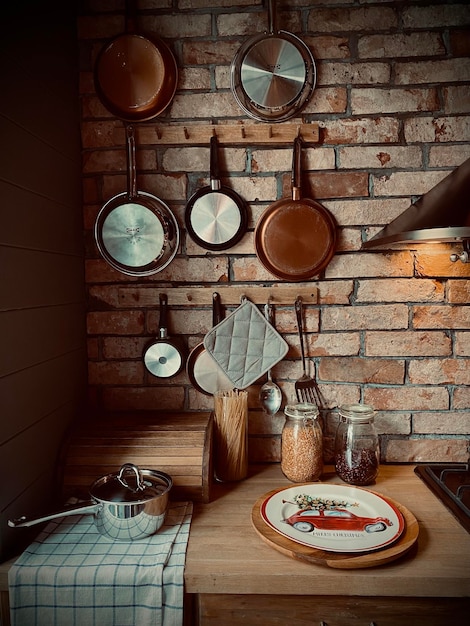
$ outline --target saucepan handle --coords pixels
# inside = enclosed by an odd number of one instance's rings
[[[60,517],[87,514],[94,514],[98,512],[102,506],[101,504],[93,501],[87,501],[78,505],[70,505],[40,517],[30,517],[23,516],[12,520],[8,520],[8,525],[11,527],[28,527]]]

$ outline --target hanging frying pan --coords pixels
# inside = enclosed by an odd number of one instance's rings
[[[187,374],[194,388],[198,391],[206,395],[212,395],[218,390],[233,389],[233,384],[211,356],[206,351],[202,341],[190,353],[186,365]],[[213,326],[216,326],[223,318],[221,307],[220,295],[214,291],[213,298]]]
[[[206,249],[215,251],[228,249],[237,243],[243,236],[246,231],[248,218],[246,205],[243,199],[235,192],[229,188],[221,185],[219,171],[217,136],[213,135],[210,140],[210,185],[198,190],[190,199],[185,211],[185,221],[187,230],[191,237],[197,244]]]
[[[134,128],[130,124],[126,126],[128,178],[128,191],[117,195],[107,201],[98,214],[95,224],[95,239],[99,250],[104,259],[115,269],[125,274],[135,276],[146,276],[160,271],[168,265],[177,253],[180,237],[179,227],[175,217],[167,205],[161,200],[146,192],[138,192],[136,186],[135,143]]]
[[[256,254],[264,267],[273,275],[283,280],[294,281],[308,280],[322,272],[334,256],[336,241],[336,226],[333,216],[316,200],[301,198],[301,140],[298,136],[294,141],[292,176],[292,199],[282,199],[267,207],[262,214],[256,226],[254,236]]]
[[[184,364],[184,357],[182,349],[177,343],[168,338],[167,319],[167,312],[168,304],[167,295],[163,293],[159,295],[160,307],[159,330],[159,338],[151,343],[146,349],[144,355],[144,362],[147,369],[152,375],[162,378],[168,378],[173,376],[180,372]]]
[[[95,63],[94,78],[96,92],[104,106],[115,116],[128,122],[145,121],[160,115],[169,105],[175,94],[178,78],[178,70],[174,56],[166,44],[155,36],[150,39],[135,32],[135,0],[127,0],[126,5],[126,32],[109,41],[101,50]]]
[[[247,40],[236,53],[231,66],[231,86],[233,94],[239,105],[249,116],[257,120],[269,122],[282,122],[299,113],[309,100],[314,90],[316,82],[316,67],[311,51],[301,39],[289,32],[276,29],[276,21],[275,0],[268,0],[269,32],[257,35]]]

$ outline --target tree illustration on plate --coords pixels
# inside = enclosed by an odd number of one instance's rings
[[[327,498],[322,498],[316,497],[306,494],[298,494],[294,496],[293,501],[283,500],[283,503],[287,503],[296,505],[303,510],[315,510],[319,511],[324,510],[334,510],[340,508],[356,507],[359,506],[359,502],[349,502],[345,500],[339,500]]]

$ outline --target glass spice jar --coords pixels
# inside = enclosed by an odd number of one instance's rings
[[[341,420],[337,429],[335,441],[335,466],[338,476],[345,482],[356,485],[365,485],[373,483],[378,473],[379,465],[379,443],[377,434],[373,423],[374,419],[374,411],[371,406],[359,403],[340,406],[339,411]]]
[[[285,406],[284,414],[286,418],[281,437],[281,469],[286,478],[293,482],[310,482],[318,480],[323,470],[323,453],[322,430],[318,417],[319,413],[316,405],[309,403],[299,403]]]

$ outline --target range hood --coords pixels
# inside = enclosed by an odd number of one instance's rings
[[[423,195],[399,216],[368,241],[363,243],[362,248],[373,248],[389,244],[399,243],[452,242],[459,241],[464,242],[464,249],[468,251],[470,239],[470,157],[428,192]]]

